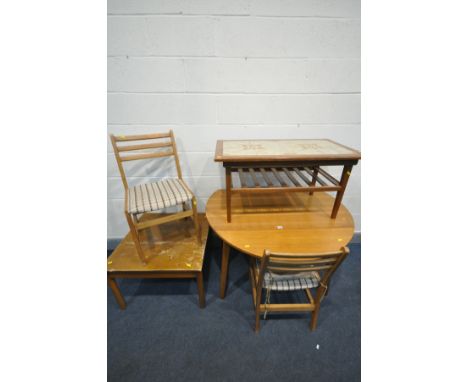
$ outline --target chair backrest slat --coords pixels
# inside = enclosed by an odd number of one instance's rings
[[[166,138],[170,138],[171,136],[170,132],[168,133],[156,133],[152,134],[132,135],[122,135],[116,136],[112,135],[114,138],[116,142],[132,141],[136,141],[154,139]]]
[[[119,152],[130,151],[140,150],[147,149],[156,148],[169,147],[173,146],[171,142],[166,142],[162,143],[154,143],[146,144],[134,145],[120,146],[119,148]]]
[[[311,262],[310,258],[293,259],[289,259],[284,257],[278,258],[277,257],[273,258],[270,257],[270,261],[269,262],[270,264],[287,265],[289,264],[294,265],[309,265],[312,263]],[[315,264],[319,264],[332,263],[336,261],[337,257],[335,255],[334,257],[330,257],[322,258],[324,257],[314,258],[313,263]]]
[[[140,160],[144,159],[157,158],[170,156],[174,155],[172,151],[166,151],[168,152],[153,153],[139,154],[133,155],[121,156],[121,161],[125,161]]]
[[[332,256],[338,256],[341,254],[341,250],[339,251],[332,252],[314,253],[277,253],[266,250],[268,253],[272,258],[276,258],[283,257],[288,259],[301,258],[306,258],[315,257],[313,258]]]
[[[295,273],[302,272],[315,271],[328,269],[332,268],[332,265],[320,266],[300,267],[287,267],[271,266],[271,265],[266,268],[268,269],[275,272],[280,272],[287,273],[285,272]]]

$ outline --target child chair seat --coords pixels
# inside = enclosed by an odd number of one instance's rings
[[[270,289],[276,291],[288,291],[308,289],[315,288],[319,286],[320,282],[320,276],[318,272],[312,271],[294,273],[294,274],[289,273],[283,274],[270,271],[265,272],[262,286],[266,289]],[[257,269],[257,275],[258,273],[258,267]]]
[[[174,178],[169,178],[155,182],[138,185],[133,187],[129,187],[128,192],[128,212],[132,214],[137,214],[160,210],[164,208],[179,205],[193,198],[193,194],[180,179]]]

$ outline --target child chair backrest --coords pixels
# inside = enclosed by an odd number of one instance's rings
[[[283,274],[316,271],[321,275],[321,286],[326,288],[331,277],[335,271],[349,253],[348,247],[342,247],[339,251],[322,253],[303,253],[299,254],[283,253],[276,253],[265,250],[260,266],[259,275],[259,282],[261,286],[263,281],[264,275],[266,271]]]
[[[124,169],[123,163],[128,161],[141,160],[174,156],[178,176],[181,180],[182,176],[174,135],[172,129],[167,133],[160,133],[140,135],[122,135],[116,136],[111,134],[110,136],[114,152],[117,162],[119,170],[125,189],[129,189]],[[132,144],[139,141],[144,141],[148,143]]]

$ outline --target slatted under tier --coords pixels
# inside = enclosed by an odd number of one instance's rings
[[[237,172],[239,177],[239,181],[241,188],[235,188],[232,190],[245,191],[278,191],[282,190],[286,191],[337,191],[341,189],[340,182],[323,169],[318,167],[245,167],[231,167],[232,172]]]

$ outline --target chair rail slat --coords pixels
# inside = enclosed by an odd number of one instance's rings
[[[343,253],[339,251],[330,252],[316,253],[280,253],[267,251],[267,253],[270,258],[279,257],[295,258],[312,257],[322,257],[339,256]]]
[[[169,142],[164,142],[166,143],[156,143],[144,144],[136,145],[118,146],[118,151],[120,152],[131,151],[149,149],[156,148],[171,147],[173,143]]]
[[[276,258],[274,259],[270,258],[270,263],[273,264],[285,264],[292,265],[307,264],[311,264],[330,263],[336,261],[337,257],[333,257],[324,258],[308,259],[294,259],[280,258],[282,259]]]
[[[154,134],[130,135],[115,135],[113,136],[116,142],[133,141],[144,140],[155,139],[166,138],[170,138],[170,133],[156,133]]]
[[[120,159],[122,161],[128,161],[145,159],[165,157],[174,155],[173,151],[166,151],[168,152],[155,153],[139,154],[133,155],[121,156]]]
[[[294,273],[312,271],[322,270],[326,269],[330,269],[333,265],[325,265],[314,267],[278,267],[269,265],[268,268],[269,270],[274,271],[287,272]]]

